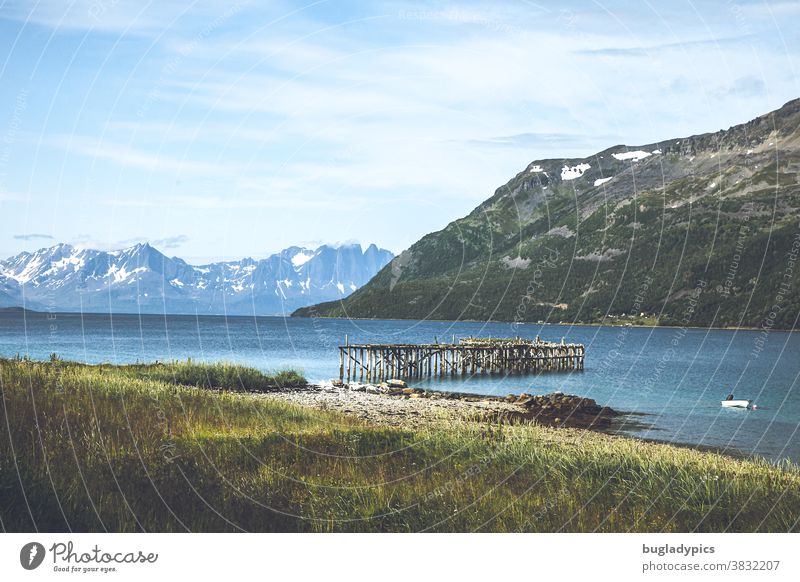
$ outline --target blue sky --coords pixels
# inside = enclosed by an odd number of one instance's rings
[[[4,2],[0,8],[0,257],[61,242],[96,248],[119,248],[147,240],[168,253],[196,262],[265,255],[287,246],[356,241],[401,251],[423,235],[463,216],[534,159],[583,156],[617,143],[633,145],[724,128],[776,108],[799,95],[800,4],[796,2],[381,2],[151,2],[42,0],[38,2]]]

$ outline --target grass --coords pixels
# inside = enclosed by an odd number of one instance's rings
[[[412,430],[369,425],[350,417],[238,392],[249,386],[225,366],[178,363],[143,366],[88,366],[58,361],[0,360],[0,524],[5,531],[609,531],[798,531],[800,514],[800,470],[794,465],[735,459],[716,454],[585,432],[526,425],[462,423]],[[223,390],[197,389],[207,385]]]
[[[305,386],[307,383],[304,377],[295,371],[286,370],[267,375],[256,369],[226,362],[198,364],[190,360],[167,363],[134,364],[119,366],[104,365],[100,367],[107,371],[112,369],[135,378],[143,378],[173,384],[193,386],[214,389],[221,389],[240,392],[266,392],[278,389]]]

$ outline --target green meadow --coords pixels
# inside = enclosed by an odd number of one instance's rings
[[[174,363],[121,366],[89,366],[53,359],[49,362],[0,359],[0,525],[4,531],[101,531],[448,532],[530,532],[793,531],[800,529],[800,469],[789,463],[780,465],[584,431],[523,425],[444,421],[419,430],[372,425],[344,415],[294,405],[269,397],[270,392],[305,383],[293,371],[270,374],[231,364]]]

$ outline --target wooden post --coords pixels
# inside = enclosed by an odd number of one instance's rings
[[[464,376],[500,372],[507,375],[517,373],[538,373],[544,371],[566,371],[584,369],[585,347],[579,344],[567,344],[564,340],[559,344],[537,340],[531,341],[518,339],[505,341],[499,340],[483,342],[475,338],[465,338],[460,344],[350,344],[346,334],[345,345],[339,347],[339,378],[348,381],[366,381],[372,383],[392,378],[417,379],[425,377]]]

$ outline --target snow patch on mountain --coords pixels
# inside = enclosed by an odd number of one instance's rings
[[[643,159],[652,155],[651,153],[641,150],[634,151],[630,151],[621,153],[615,153],[611,155],[616,159],[622,161],[630,160],[633,162],[637,162]]]
[[[314,254],[306,251],[301,251],[294,255],[291,259],[292,264],[296,267],[300,267],[305,264],[309,261],[314,258]]]
[[[531,263],[531,259],[526,259],[519,256],[512,258],[509,256],[504,256],[501,260],[507,269],[525,269],[529,267]]]
[[[574,180],[581,177],[585,172],[591,168],[590,164],[586,163],[582,163],[571,167],[566,165],[562,168],[561,173],[561,177],[562,181]]]

